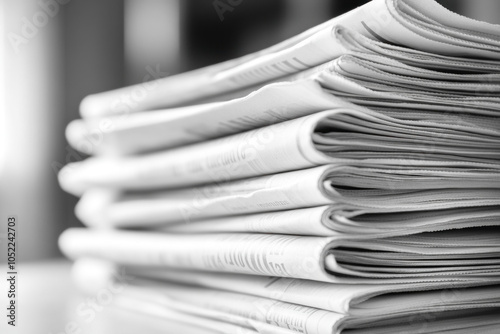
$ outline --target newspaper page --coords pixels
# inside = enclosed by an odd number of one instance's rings
[[[299,169],[327,163],[331,160],[327,156],[316,151],[313,147],[311,134],[318,120],[330,113],[345,112],[357,112],[350,110],[339,109],[334,111],[316,114],[227,137],[189,146],[147,155],[117,158],[107,157],[91,158],[79,163],[67,165],[59,174],[61,186],[69,192],[78,193],[90,186],[106,186],[101,181],[116,188],[127,188],[127,184],[135,189],[148,188],[178,187],[211,182],[220,182],[258,175],[274,173],[287,170]]]
[[[187,289],[179,291],[168,289],[159,294],[147,286],[131,287],[125,292],[123,297],[129,297],[131,305],[135,299],[146,314],[159,316],[172,309],[182,314],[202,316],[201,320],[208,319],[241,326],[253,329],[260,333],[298,333],[321,334],[332,333],[339,334],[346,330],[350,333],[373,333],[373,329],[378,333],[386,333],[390,332],[421,333],[421,328],[415,329],[411,321],[416,316],[404,314],[386,315],[379,317],[368,317],[364,319],[349,315],[342,315],[301,306],[262,299],[244,295],[202,290],[198,299]],[[426,314],[433,317],[428,326],[438,332],[456,329],[483,328],[489,326],[495,326],[499,323],[494,303],[472,305],[476,309],[454,310],[431,310]],[[450,316],[456,317],[459,321],[454,321],[452,325],[448,320]],[[212,295],[221,298],[207,300]],[[170,297],[169,292],[173,292],[176,297]],[[179,301],[188,299],[190,302]]]
[[[93,257],[127,265],[156,266],[200,270],[307,279],[319,281],[356,284],[362,283],[373,284],[421,282],[438,281],[466,281],[470,278],[499,276],[499,264],[492,263],[464,268],[463,258],[476,259],[486,259],[500,252],[498,233],[487,236],[492,231],[466,231],[461,233],[473,233],[473,242],[465,245],[447,244],[439,245],[437,241],[422,235],[403,237],[406,239],[376,239],[359,242],[316,237],[275,235],[241,234],[223,234],[182,236],[178,235],[160,235],[156,233],[131,231],[92,231],[85,229],[69,229],[60,236],[60,247],[66,255],[72,258]],[[431,271],[412,270],[414,266],[413,261],[390,269],[379,264],[380,271],[373,271],[373,265],[364,265],[362,260],[358,260],[358,256],[372,256],[375,260],[382,254],[380,250],[388,251],[394,259],[403,260],[408,256],[425,260],[453,260],[449,266]],[[432,248],[414,247],[408,244],[417,240],[422,237],[426,242],[437,246]],[[336,252],[349,252],[350,247],[359,247],[359,250],[354,250],[336,259]],[[466,238],[463,234],[456,237],[458,244]],[[398,240],[403,240],[407,243],[398,244]],[[484,246],[479,242],[485,240]]]
[[[331,26],[326,26],[298,43],[292,43],[289,47],[259,56],[249,56],[230,61],[237,66],[228,68],[223,64],[217,65],[190,73],[186,73],[112,91],[87,96],[82,102],[80,108],[82,117],[86,118],[117,114],[122,114],[173,106],[222,93],[223,92],[232,91],[300,71],[325,62],[335,58],[342,54],[342,50],[332,35]]]
[[[139,197],[125,197],[115,192],[99,189],[88,190],[81,199],[76,208],[76,214],[80,220],[89,226],[113,226],[117,227],[136,226],[142,221],[142,226],[164,225],[170,223],[188,222],[207,217],[215,217],[247,213],[267,212],[324,205],[333,203],[322,190],[321,184],[329,167],[328,166],[285,173],[226,183],[210,185],[204,187],[161,193],[143,194]]]
[[[316,334],[330,334],[336,331],[345,315],[300,305],[287,303],[260,297],[244,294],[182,285],[178,284],[156,284],[147,281],[133,282],[138,292],[153,296],[160,303],[169,304],[170,300],[191,306],[241,317],[253,322],[259,322],[266,325],[276,327],[278,334],[280,328],[287,329],[291,332],[298,332]],[[223,316],[218,319],[228,319]],[[253,325],[259,329],[257,324]]]
[[[207,332],[221,334],[265,334],[274,332],[257,331],[258,330],[245,327],[226,321],[227,316],[217,313],[214,318],[214,312],[208,312],[199,308],[189,307],[190,312],[186,312],[186,306],[182,307],[177,304],[153,303],[148,299],[151,295],[130,287],[114,297],[110,306],[112,306],[146,316],[149,321],[151,316],[159,319],[183,323],[192,326],[203,329],[203,334]],[[290,334],[290,330],[277,333]]]
[[[326,22],[282,43],[262,51],[234,60],[195,71],[117,90],[91,95],[83,100],[80,108],[82,116],[91,117],[161,108],[173,106],[273,79],[291,73],[334,59],[344,50],[331,38],[334,25],[343,25],[370,38],[433,53],[495,59],[500,59],[498,40],[498,26],[468,19],[447,10],[432,0],[421,1],[401,0],[374,0],[350,12]]]
[[[405,73],[418,76],[423,75],[428,78],[429,73],[438,79],[448,78],[458,81],[466,81],[470,80],[484,83],[497,82],[496,75],[500,72],[500,68],[496,60],[446,56],[386,43],[368,38],[354,30],[341,26],[334,26],[333,35],[337,39],[337,43],[342,45],[344,49],[343,55],[350,55],[370,61],[376,59],[376,64],[389,71],[404,69]],[[292,81],[307,78],[312,78],[321,72],[330,70],[333,61],[290,75],[269,82]],[[202,100],[209,102],[226,100],[244,96],[261,87],[261,85],[255,85],[248,88]],[[469,112],[475,112],[472,108]]]
[[[399,235],[419,233],[445,229],[477,227],[482,226],[500,226],[500,209],[495,207],[487,207],[465,208],[406,213],[402,212],[389,213],[355,214],[339,209],[334,206],[319,206],[317,207],[233,216],[212,218],[198,221],[168,224],[158,230],[170,233],[264,233],[321,236],[333,236],[346,239],[381,237],[389,237]]]
[[[436,111],[437,116],[455,117],[455,123],[466,123],[461,118],[464,113],[485,117],[498,115],[499,99],[494,95],[498,88],[498,76],[494,73],[483,74],[477,73],[444,74],[438,71],[424,70],[418,67],[407,65],[403,62],[377,55],[354,52],[350,55],[341,56],[335,60],[314,68],[281,79],[281,81],[294,81],[313,78],[319,82],[323,88],[332,94],[357,104],[370,107],[377,106],[381,111],[392,107],[405,108],[415,111],[423,110]],[[456,67],[460,67],[464,60],[455,58]],[[497,122],[493,116],[488,119]]]
[[[355,240],[346,241],[338,240],[326,258],[326,266],[331,272],[362,277],[368,277],[393,278],[410,276],[421,277],[444,274],[457,275],[477,275],[494,276],[498,274],[499,268],[498,260],[490,257],[496,255],[500,249],[499,245],[500,235],[495,228],[475,228],[433,232],[406,236],[359,241]],[[379,252],[388,252],[383,254],[375,254]],[[405,256],[401,257],[402,252]]]
[[[396,119],[370,110],[340,109],[326,111],[219,139],[170,150],[138,156],[122,157],[94,157],[81,162],[69,164],[62,169],[59,175],[61,186],[68,192],[79,194],[91,187],[109,187],[117,189],[145,189],[185,187],[210,182],[214,183],[305,168],[329,163],[394,165],[411,164],[415,166],[429,165],[452,166],[468,163],[491,167],[498,162],[498,132],[478,126],[452,126],[430,121],[418,122]]]
[[[419,79],[415,84],[419,84],[421,80],[435,80],[441,84],[440,86],[432,81],[429,81],[439,88],[448,84],[453,85],[457,82],[462,82],[478,84],[477,88],[484,88],[489,91],[498,86],[493,85],[490,88],[489,84],[498,84],[500,81],[500,74],[493,71],[484,73],[455,73],[462,70],[461,66],[466,63],[470,67],[474,60],[459,58],[453,58],[454,67],[452,72],[437,71],[406,64],[404,61],[394,59],[389,57],[376,54],[364,53],[354,53],[351,55],[343,55],[330,63],[337,64],[343,59],[350,63],[356,63],[352,66],[357,66],[354,71],[346,71],[346,73],[352,73],[364,75],[363,71],[370,72],[369,76],[376,78],[383,75],[399,75],[399,77],[390,77],[389,80],[395,79],[401,82],[413,84],[411,81],[404,81],[410,77]],[[494,63],[498,68],[498,61]],[[482,71],[487,71],[486,68]],[[481,71],[477,68],[476,71]],[[456,88],[461,90],[461,87]]]
[[[404,305],[404,310],[408,312],[417,312],[424,309],[426,304],[412,302],[411,298],[427,298],[433,296],[433,304],[439,302],[444,306],[457,303],[460,297],[463,301],[471,296],[461,296],[462,288],[478,287],[495,285],[498,280],[494,278],[490,281],[481,278],[458,282],[435,282],[391,284],[354,284],[330,283],[300,279],[254,276],[235,274],[171,270],[162,268],[149,268],[128,266],[116,270],[122,270],[133,277],[139,277],[169,282],[175,282],[222,290],[233,291],[316,308],[343,314],[369,315],[374,316],[384,308],[400,306]],[[452,300],[438,298],[444,291],[457,293]],[[380,310],[365,307],[376,301]],[[405,300],[401,303],[393,303],[397,300]],[[397,311],[393,309],[388,313]],[[422,292],[419,296],[418,292]]]
[[[332,210],[329,218],[325,224],[337,232],[335,234],[348,235],[356,235],[360,238],[367,237],[374,235],[395,236],[396,232],[401,235],[406,231],[409,234],[441,230],[486,226],[498,226],[499,222],[498,217],[500,213],[498,206],[478,206],[426,211],[401,212],[385,213],[355,213],[343,210]]]
[[[402,63],[422,69],[426,69],[437,70],[444,74],[448,72],[452,72],[465,74],[470,73],[479,73],[488,74],[500,72],[499,63],[495,60],[472,58],[447,56],[434,53],[387,43],[368,38],[362,34],[345,26],[337,25],[334,31],[336,37],[348,52],[344,54],[352,54],[357,56],[370,55],[377,55],[396,60]]]
[[[326,22],[290,39],[262,51],[220,64],[210,66],[203,69],[115,90],[91,95],[86,97],[81,103],[80,108],[81,115],[85,118],[155,109],[173,106],[249,86],[308,68],[336,58],[342,52],[335,40],[331,38],[332,22]],[[353,19],[354,15],[345,15],[331,20],[346,23]],[[371,11],[363,11],[365,16]],[[382,3],[372,5],[385,6]],[[123,101],[132,101],[127,104]]]
[[[352,216],[359,214],[376,213],[406,212],[495,206],[500,203],[500,196],[498,169],[485,172],[475,170],[458,172],[455,168],[448,171],[426,166],[424,171],[413,168],[372,168],[337,165],[324,165],[324,166],[230,182],[186,189],[122,195],[113,191],[102,189],[92,189],[85,192],[76,208],[77,217],[88,226],[105,227],[163,226],[174,223],[188,223],[203,219],[227,216],[295,209],[326,205],[334,205],[337,210],[342,210]],[[485,188],[477,188],[479,183]],[[350,182],[346,188],[346,179]]]
[[[362,305],[372,312],[366,312],[346,314],[340,314],[295,304],[291,304],[274,300],[238,293],[203,288],[189,287],[183,285],[164,282],[160,284],[146,281],[139,281],[137,290],[145,293],[150,292],[186,304],[241,316],[284,328],[289,328],[298,332],[319,334],[337,332],[344,328],[354,328],[368,324],[374,325],[385,320],[393,320],[411,316],[423,311],[434,313],[468,309],[472,312],[476,309],[492,308],[499,305],[500,297],[499,292],[490,287],[473,288],[461,290],[455,300],[456,304],[443,302],[436,298],[441,293],[432,292],[416,293],[412,296],[407,296],[415,303],[421,305],[428,303],[428,308],[417,310],[406,309],[403,305],[411,303],[408,299],[404,300],[404,296],[390,300],[381,300],[384,298],[375,298]],[[381,310],[373,310],[374,306],[380,306]],[[396,301],[400,304],[389,304]]]
[[[293,77],[298,79],[287,78],[285,82],[279,82],[262,87],[247,96],[224,102],[212,103],[94,119],[76,120],[69,124],[66,132],[68,140],[73,147],[87,154],[99,154],[104,153],[113,155],[128,154],[174,147],[232,134],[303,116],[323,110],[342,107],[364,110],[321,89],[318,83],[318,77],[333,72],[348,78],[374,80],[380,78],[381,82],[387,82],[411,85],[414,90],[418,85],[428,92],[433,88],[459,90],[461,95],[467,88],[476,95],[482,92],[489,94],[499,91],[500,74],[459,74],[438,72],[407,65],[399,61],[372,53],[351,52],[354,56],[343,56],[335,61]],[[454,59],[450,64],[455,64],[453,70],[457,71],[463,63],[471,67],[474,60],[467,61]],[[480,113],[481,109],[474,109],[469,112]]]
[[[280,234],[304,235],[319,236],[332,236],[338,234],[329,227],[330,217],[335,208],[328,206],[317,207],[280,211],[251,214],[240,216],[219,217],[196,222],[173,224],[159,230],[171,233],[206,233],[229,232],[267,233]]]
[[[412,105],[406,107],[409,108],[436,110],[440,106],[451,115],[458,112],[471,112],[487,116],[494,116],[498,114],[498,109],[499,103],[498,98],[491,96],[477,96],[473,95],[462,96],[455,94],[432,93],[430,90],[421,91],[384,84],[371,83],[347,78],[334,72],[321,76],[321,84],[333,94],[337,96],[342,97],[354,103],[366,106],[378,105],[380,107],[389,107],[396,104],[390,102],[402,101]]]
[[[181,314],[200,317],[201,325],[210,329],[213,321],[216,325],[219,321],[222,326],[232,324],[254,330],[260,333],[293,333],[284,329],[277,328],[272,324],[257,322],[258,319],[248,317],[244,318],[240,315],[223,312],[214,308],[200,308],[194,303],[187,303],[174,295],[168,293],[169,289],[160,284],[154,290],[150,289],[153,285],[141,278],[132,276],[123,271],[118,272],[114,265],[110,263],[88,258],[79,260],[74,263],[72,272],[79,290],[89,295],[95,295],[101,293],[103,289],[110,290],[116,292],[115,296],[113,306],[123,307],[150,316],[156,316],[170,320],[183,321],[185,317],[171,319],[171,314]],[[233,327],[233,333],[242,333]],[[209,324],[205,324],[203,320],[210,320]],[[178,288],[185,288],[184,284]],[[197,325],[199,321],[194,321]]]
[[[99,154],[122,155],[175,147],[233,134],[311,114],[315,112],[342,107],[348,107],[359,108],[344,100],[325,92],[315,80],[305,79],[300,81],[276,83],[265,86],[245,97],[225,102],[205,104],[140,113],[128,114],[96,119],[76,120],[69,124],[66,133],[69,143],[75,148],[87,154]]]
[[[271,311],[270,316],[277,317],[281,316],[280,320],[276,319],[267,323],[256,317],[256,314],[248,314],[248,310],[256,307],[261,300],[255,299],[248,303],[244,303],[245,299],[249,299],[241,296],[230,296],[229,300],[223,299],[226,302],[230,302],[234,303],[239,302],[241,307],[227,307],[221,310],[217,306],[209,307],[204,307],[197,305],[200,303],[189,303],[181,300],[185,298],[176,298],[172,297],[163,291],[155,291],[146,286],[140,286],[130,285],[123,294],[123,297],[127,298],[133,308],[135,308],[132,302],[137,301],[144,309],[140,311],[150,315],[162,316],[163,310],[193,317],[194,316],[204,321],[225,324],[227,329],[233,328],[234,333],[289,334],[296,333],[295,329],[300,329],[300,323],[290,328],[286,326],[291,320],[282,312]],[[185,295],[190,295],[188,289]],[[322,311],[325,315],[329,312]],[[301,319],[306,316],[301,314]],[[318,332],[313,329],[313,334]]]
[[[424,315],[420,315],[416,317],[403,319],[399,324],[387,324],[383,326],[358,328],[348,332],[352,334],[385,334],[389,332],[395,333],[416,334],[422,333],[423,329],[431,333],[441,333],[466,334],[472,331],[478,331],[481,333],[495,334],[498,330],[499,322],[496,315],[499,311],[494,308],[490,309],[486,308],[475,311],[468,310],[448,312],[438,313],[436,317],[431,321],[426,321]],[[419,319],[417,324],[411,321],[415,319]]]
[[[434,72],[422,72],[418,73],[410,67],[402,66],[398,67],[390,66],[391,62],[384,59],[379,62],[374,62],[377,58],[366,60],[351,55],[339,57],[336,61],[332,62],[332,71],[349,78],[366,82],[392,85],[405,88],[410,88],[416,92],[420,92],[423,94],[429,94],[436,93],[461,96],[474,96],[487,98],[488,96],[492,96],[500,91],[499,77],[494,75],[461,75],[457,76],[441,74],[441,78],[438,77],[440,73]]]

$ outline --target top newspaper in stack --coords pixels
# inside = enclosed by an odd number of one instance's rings
[[[335,38],[335,27],[340,25],[359,33],[373,40],[387,42],[385,48],[390,52],[398,52],[391,44],[399,45],[433,54],[499,60],[500,31],[498,26],[460,16],[449,11],[432,0],[374,0],[358,8],[315,27],[297,36],[262,51],[230,61],[183,74],[166,78],[145,87],[138,85],[89,96],[82,101],[81,114],[85,118],[156,109],[190,103],[205,98],[251,86],[304,70],[311,67],[324,63],[350,51]],[[120,103],[123,95],[134,102],[129,104]],[[146,95],[137,91],[147,89]],[[133,98],[138,94],[142,98]]]

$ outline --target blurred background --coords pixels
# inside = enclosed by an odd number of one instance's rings
[[[60,257],[57,245],[57,237],[67,227],[80,225],[72,212],[77,199],[62,192],[57,183],[56,173],[67,163],[85,158],[82,154],[70,148],[64,139],[64,130],[67,123],[78,117],[78,104],[86,95],[150,80],[153,74],[167,76],[219,62],[262,49],[362,4],[365,0],[342,1],[338,0],[139,0],[0,0],[0,31],[4,37],[0,48],[0,147],[0,235],[5,238],[7,215],[17,215],[19,232],[18,261],[29,262]],[[474,18],[500,24],[500,0],[439,0],[449,9]],[[2,242],[0,263],[6,261],[5,246]]]

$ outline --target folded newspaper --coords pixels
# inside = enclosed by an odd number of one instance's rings
[[[67,165],[60,173],[61,186],[68,191],[79,194],[91,187],[111,187],[117,189],[145,189],[188,186],[206,183],[213,183],[306,168],[331,163],[359,165],[410,165],[424,169],[428,166],[466,166],[490,169],[498,169],[500,158],[500,130],[491,131],[479,125],[466,127],[450,125],[444,126],[434,122],[400,120],[371,111],[351,108],[327,111],[230,136],[184,147],[143,155],[124,157],[98,157]]]
[[[471,228],[467,229],[425,233],[398,237],[368,239],[324,237],[315,237],[263,234],[215,234],[173,235],[150,232],[128,231],[93,231],[86,229],[70,229],[61,234],[60,245],[62,251],[71,258],[88,257],[99,258],[123,264],[180,268],[309,279],[330,282],[353,283],[376,283],[451,280],[466,280],[470,277],[498,277],[500,273],[500,231],[493,228]]]
[[[498,319],[498,303],[479,302],[476,307],[472,300],[473,307],[449,311],[436,310],[430,305],[429,310],[424,313],[414,313],[410,315],[399,315],[380,317],[359,317],[347,315],[341,315],[316,309],[243,295],[211,291],[204,291],[195,297],[191,294],[199,291],[192,287],[184,288],[189,294],[179,296],[183,291],[174,286],[163,285],[161,289],[151,289],[140,287],[131,287],[115,299],[113,304],[136,313],[144,313],[151,316],[174,321],[183,321],[210,329],[216,328],[218,333],[241,333],[286,334],[299,333],[322,334],[340,333],[359,334],[391,334],[452,333],[497,333],[500,323]],[[487,294],[482,290],[478,289],[470,293]],[[174,294],[170,296],[171,289],[176,289]]]
[[[500,175],[496,170],[484,171],[477,169],[427,168],[422,171],[411,167],[391,168],[370,168],[330,165],[311,168],[200,187],[162,191],[127,193],[123,194],[103,189],[93,189],[85,192],[76,209],[77,216],[88,226],[100,226],[135,227],[185,223],[209,218],[304,208],[332,204],[335,212],[350,216],[366,213],[374,214],[416,211],[415,217],[421,216],[421,211],[467,208],[461,212],[465,215],[479,208],[500,205]]]
[[[66,134],[69,144],[92,157],[63,167],[58,178],[63,189],[81,198],[75,212],[88,229],[70,229],[60,236],[60,250],[75,261],[75,282],[89,294],[118,284],[117,271],[126,273],[125,289],[113,299],[114,306],[158,318],[184,322],[222,333],[342,333],[346,334],[389,333],[499,333],[500,300],[500,26],[469,19],[449,11],[432,0],[373,0],[365,5],[260,52],[187,73],[85,97],[80,106],[82,119],[69,123]]]
[[[138,85],[88,96],[81,103],[81,114],[85,117],[95,117],[146,110],[191,103],[197,100],[261,83],[300,71],[331,60],[349,50],[336,39],[335,32],[337,26],[343,26],[379,43],[365,43],[378,52],[380,43],[384,43],[383,47],[389,54],[398,53],[401,57],[418,58],[421,51],[441,56],[433,57],[434,63],[424,58],[420,60],[423,67],[440,67],[439,61],[442,56],[454,56],[481,59],[500,60],[500,33],[499,26],[467,18],[451,12],[432,0],[373,0],[365,5],[308,30],[301,34],[262,51],[226,62],[183,74],[162,79],[147,86],[147,94],[142,94],[145,88]],[[131,100],[132,104],[121,103],[123,95],[130,97],[140,96]],[[405,55],[394,44],[418,51],[410,51]]]
[[[316,334],[339,333],[344,330],[362,333],[400,333],[403,328],[405,333],[422,333],[422,328],[407,328],[404,322],[415,323],[415,319],[433,319],[429,325],[439,331],[455,327],[496,327],[498,320],[495,313],[500,301],[500,291],[497,287],[498,280],[485,281],[473,280],[466,282],[440,282],[375,285],[364,284],[360,285],[335,284],[295,279],[230,274],[169,271],[128,267],[118,269],[95,260],[81,259],[75,263],[74,273],[81,289],[93,293],[112,286],[120,286],[119,302],[123,304],[125,298],[128,302],[126,306],[137,312],[151,313],[152,305],[164,312],[179,311],[219,321],[224,320],[232,324],[248,327],[262,333],[291,333],[296,332]],[[123,286],[124,275],[128,285]],[[450,318],[455,319],[454,324],[450,324]],[[466,318],[459,321],[455,318]]]
[[[374,103],[378,100],[377,111],[398,119],[427,120],[441,127],[453,125],[457,129],[484,127],[481,131],[494,135],[499,133],[498,100],[486,97],[500,90],[500,74],[462,74],[438,72],[407,65],[400,61],[374,54],[356,53],[356,56],[342,56],[331,62],[264,86],[243,97],[221,102],[204,104],[94,119],[73,121],[68,127],[67,133],[68,141],[75,147],[89,154],[99,154],[122,155],[184,145],[231,134],[303,116],[326,109],[344,108],[367,111],[336,96],[341,96],[356,103],[375,107]],[[395,102],[381,101],[389,99],[405,102],[403,107],[425,109],[427,113],[402,113],[389,107]],[[472,60],[453,59],[454,72],[464,70],[461,66],[471,66]],[[374,87],[374,82],[391,83],[390,87],[378,85]],[[431,91],[441,92],[438,96],[431,96]],[[407,89],[399,88],[396,95],[396,84]],[[475,96],[463,96],[468,92]],[[500,73],[500,67],[494,70]]]
[[[344,210],[332,205],[307,208],[233,216],[210,218],[197,221],[186,221],[168,224],[161,228],[164,232],[175,233],[210,233],[231,232],[264,233],[321,236],[369,238],[374,236],[383,237],[434,231],[439,230],[485,226],[500,226],[500,208],[496,206],[485,206],[411,212],[371,213],[356,212],[355,210]]]

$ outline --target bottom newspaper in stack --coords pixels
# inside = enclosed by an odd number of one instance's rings
[[[114,304],[135,312],[141,312],[166,319],[192,321],[194,315],[196,324],[213,328],[214,322],[220,324],[217,328],[218,332],[227,333],[330,333],[470,333],[473,328],[473,333],[497,333],[500,323],[498,316],[500,295],[498,280],[485,280],[479,277],[461,281],[431,282],[420,282],[396,284],[335,284],[308,280],[231,274],[163,270],[156,268],[110,266],[106,263],[88,259],[80,259],[75,265],[74,276],[85,291],[95,294],[100,289],[107,288],[119,292],[114,295]],[[241,327],[241,331],[235,331],[234,325]]]
[[[330,237],[238,233],[175,235],[157,231],[101,231],[89,229],[67,230],[60,239],[61,247],[67,255],[78,260],[75,266],[75,278],[86,291],[97,291],[107,285],[122,284],[120,291],[114,298],[115,305],[155,316],[182,321],[183,314],[189,322],[195,315],[206,328],[218,327],[214,323],[223,323],[218,330],[224,333],[235,333],[235,326],[251,333],[468,333],[472,330],[482,333],[497,333],[500,327],[500,234],[497,218],[485,225],[445,231],[407,234],[404,219],[399,222],[399,236],[381,238],[343,233]],[[490,206],[483,213],[494,211]]]

